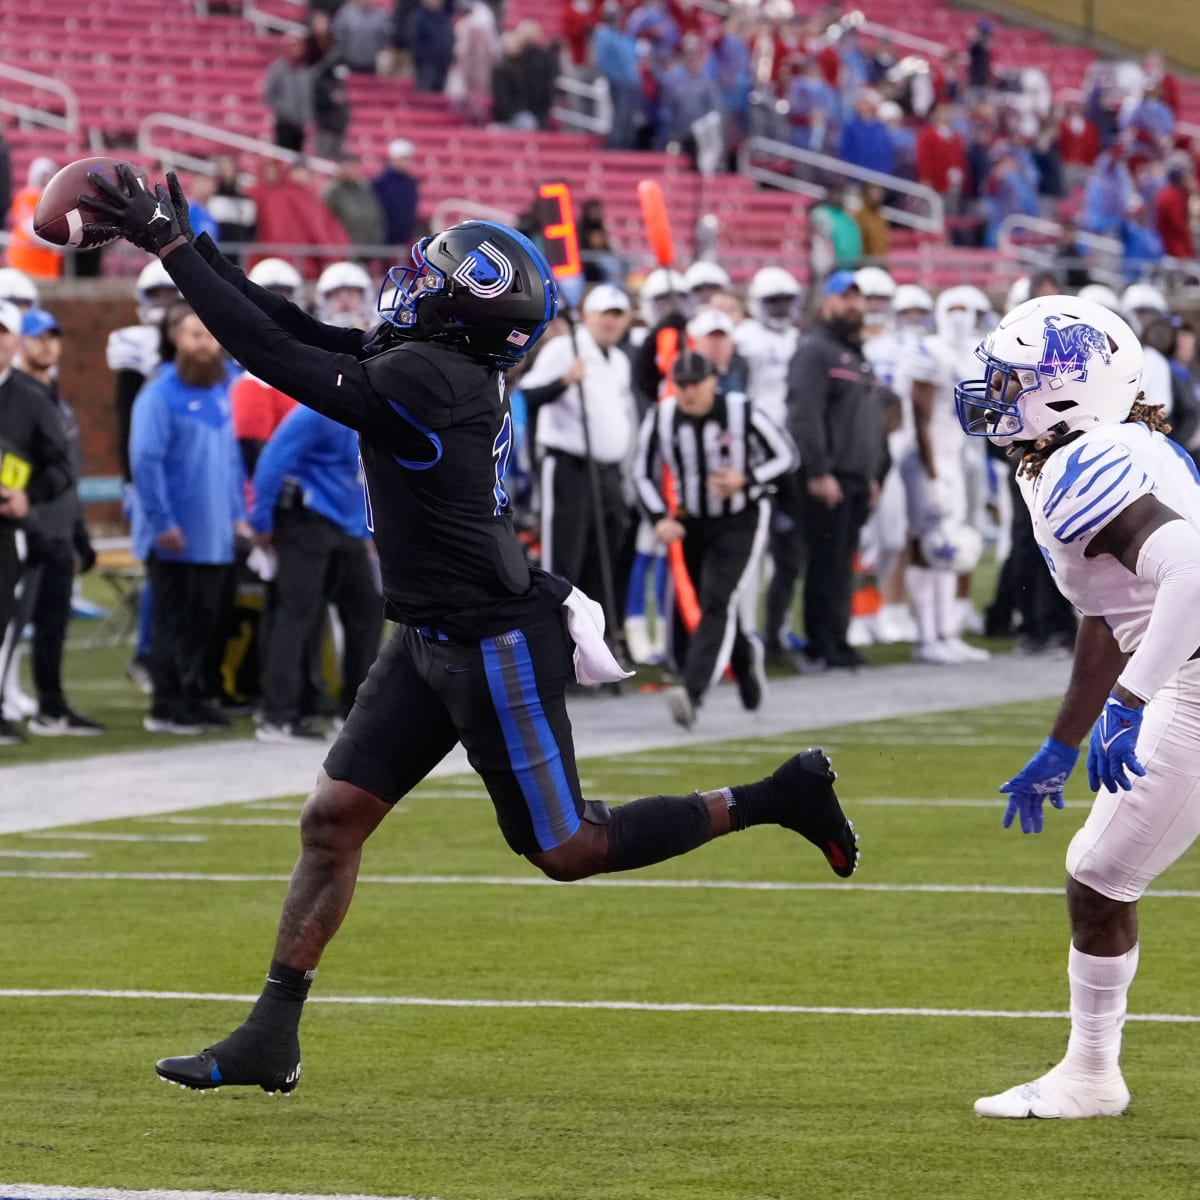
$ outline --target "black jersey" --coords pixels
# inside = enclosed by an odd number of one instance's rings
[[[366,483],[367,517],[378,547],[387,615],[404,624],[438,628],[453,637],[485,637],[504,631],[534,613],[559,606],[571,589],[565,581],[529,568],[514,529],[503,478],[512,448],[512,419],[503,374],[449,346],[417,341],[396,342],[373,354],[363,332],[324,325],[277,295],[256,287],[203,236],[164,259],[164,265],[210,331],[253,374],[299,401],[358,432]]]

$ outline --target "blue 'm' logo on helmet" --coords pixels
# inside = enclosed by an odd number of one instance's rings
[[[1111,362],[1111,354],[1105,334],[1091,325],[1078,322],[1059,328],[1057,324],[1061,317],[1054,315],[1045,317],[1045,342],[1039,369],[1041,375],[1049,378],[1051,387],[1059,386],[1059,376],[1070,375],[1074,382],[1087,382],[1087,363],[1093,354],[1098,354],[1106,364]]]
[[[508,290],[514,279],[514,269],[510,260],[492,241],[486,240],[465,256],[462,262],[451,275],[454,280],[465,285],[472,294],[482,299],[493,299],[503,294]]]

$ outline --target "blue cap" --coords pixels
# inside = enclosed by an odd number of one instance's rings
[[[60,327],[55,317],[45,309],[34,308],[24,314],[21,327],[21,333],[26,336],[39,336],[48,332],[60,333]]]
[[[853,289],[857,290],[858,286],[854,272],[847,270],[839,270],[830,275],[825,281],[823,287],[823,294],[827,296],[836,295],[843,295],[849,290]]]

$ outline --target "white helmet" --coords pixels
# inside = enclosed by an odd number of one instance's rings
[[[1006,297],[1005,306],[1005,312],[1011,311],[1028,300],[1031,292],[1031,276],[1023,276],[1016,279],[1010,287]]]
[[[1078,297],[1100,305],[1119,315],[1121,314],[1121,302],[1116,292],[1111,288],[1103,284],[1094,283],[1086,285],[1079,290]]]
[[[179,295],[178,288],[160,260],[156,256],[146,264],[138,275],[135,286],[139,321],[145,325],[157,325],[162,321],[169,303]]]
[[[315,286],[315,297],[318,317],[323,321],[339,325],[354,324],[358,320],[367,319],[371,316],[374,286],[368,272],[357,263],[346,261],[332,263],[323,270]],[[330,302],[331,293],[340,291],[356,292],[360,294],[357,301],[351,296],[336,304]]]
[[[935,306],[935,324],[938,336],[949,342],[972,342],[982,332],[981,323],[984,316],[991,312],[991,305],[986,295],[979,289],[970,285],[959,285],[945,290],[938,296]]]
[[[892,307],[895,312],[899,313],[909,311],[921,311],[932,314],[934,307],[933,300],[928,291],[918,285],[910,284],[905,284],[897,287],[893,299]]]
[[[1166,314],[1169,310],[1167,302],[1161,291],[1152,285],[1141,283],[1135,283],[1126,287],[1121,297],[1121,314],[1140,335],[1144,322],[1142,313]]]
[[[278,292],[293,300],[298,299],[302,286],[302,279],[296,268],[284,259],[276,257],[270,257],[260,260],[248,273],[248,280],[268,290]]]
[[[639,298],[642,315],[646,322],[653,326],[672,312],[686,313],[689,288],[684,275],[672,269],[659,267],[646,276],[639,294]],[[678,302],[672,302],[670,297],[679,297]]]
[[[939,524],[920,537],[919,544],[922,555],[930,567],[962,574],[972,571],[978,563],[983,551],[983,539],[979,530],[969,524],[944,518]]]
[[[1036,297],[1006,315],[974,352],[986,367],[984,378],[959,382],[956,388],[956,407],[960,423],[968,434],[987,437],[997,445],[1036,440],[1056,426],[1085,431],[1100,425],[1124,422],[1140,391],[1144,357],[1140,341],[1126,322],[1104,307],[1079,297],[1060,296]]]
[[[39,307],[39,294],[34,281],[25,273],[15,268],[3,267],[0,271],[0,300],[8,300],[20,306]]]
[[[881,298],[893,299],[898,291],[893,277],[885,270],[876,266],[868,266],[858,269],[854,274],[855,283],[861,295],[866,299]]]
[[[790,327],[795,323],[797,303],[802,293],[801,285],[792,274],[783,268],[771,266],[762,268],[752,277],[747,290],[748,306],[753,317],[769,329],[782,330]]]
[[[699,288],[711,288],[721,290],[732,290],[732,282],[730,276],[718,263],[708,260],[700,260],[693,263],[684,274],[687,291],[692,292]]]

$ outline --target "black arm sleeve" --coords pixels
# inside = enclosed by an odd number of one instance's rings
[[[526,424],[531,430],[535,427],[537,414],[542,406],[555,400],[567,390],[567,385],[560,379],[538,387],[520,389],[526,401]]]
[[[132,478],[129,456],[129,444],[131,429],[131,417],[134,401],[145,381],[145,376],[140,372],[130,369],[121,369],[116,372],[115,404],[117,428],[117,447],[122,477],[128,483]]]
[[[193,244],[200,255],[220,278],[234,287],[253,303],[277,325],[293,337],[308,345],[337,353],[358,355],[362,348],[363,331],[326,325],[280,295],[251,282],[236,264],[224,256],[206,233],[200,235]]]
[[[224,348],[258,378],[312,409],[377,441],[381,446],[399,453],[411,448],[412,432],[397,418],[385,399],[372,388],[363,366],[353,354],[328,350],[304,343],[255,305],[234,283],[225,281],[191,245],[182,245],[163,260],[164,266],[202,321]]]

